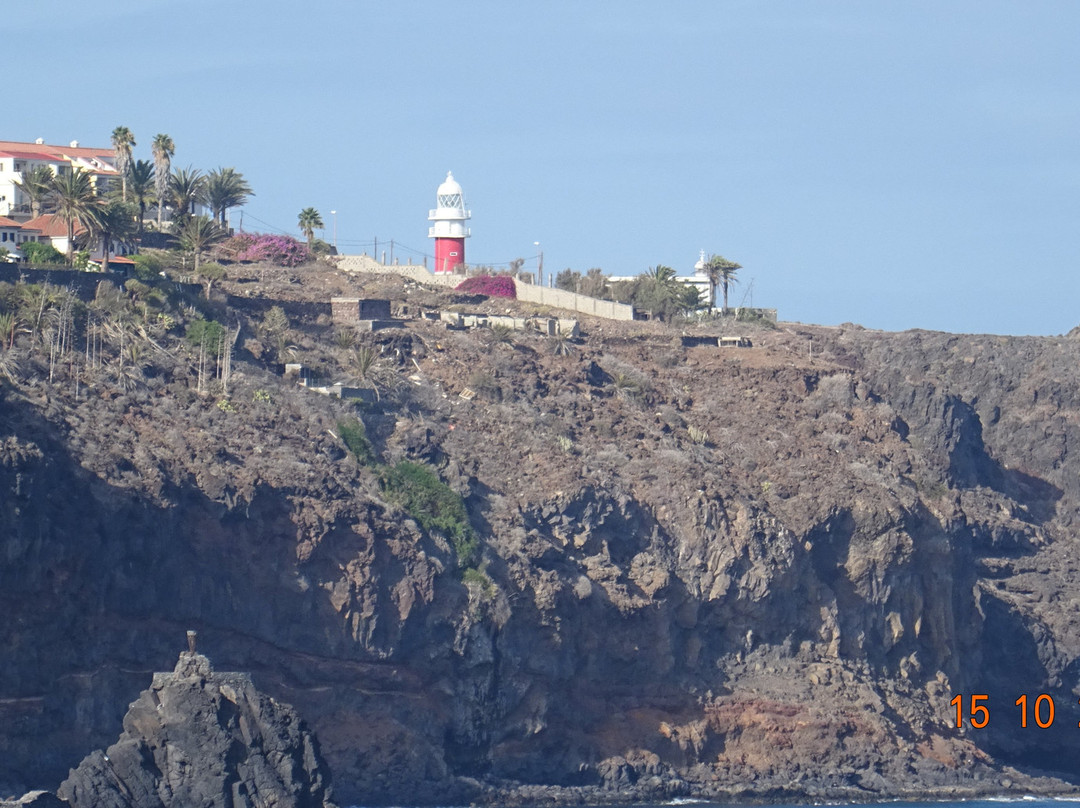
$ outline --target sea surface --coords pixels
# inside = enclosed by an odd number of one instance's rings
[[[767,804],[767,808],[821,808],[821,806],[851,806],[851,808],[1000,808],[1008,804],[1014,804],[1021,808],[1064,808],[1063,804],[1080,803],[1080,790],[1075,796],[1043,797],[1008,797],[963,801],[947,800],[935,801],[931,800],[920,802],[898,801],[870,803],[826,802],[778,804]],[[617,806],[593,805],[589,808],[677,808],[688,805],[692,808],[749,808],[748,804],[730,803],[715,803],[702,800],[688,799],[679,799],[667,802],[657,803],[621,804]],[[349,808],[363,808],[363,806],[352,806]]]

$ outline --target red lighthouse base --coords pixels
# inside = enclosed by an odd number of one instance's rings
[[[457,265],[464,263],[464,238],[440,238],[435,239],[435,260],[434,273],[452,273]]]

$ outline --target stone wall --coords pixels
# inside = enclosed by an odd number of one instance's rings
[[[616,320],[633,320],[633,307],[628,305],[594,298],[559,289],[538,286],[515,279],[518,300],[576,311],[598,317]],[[338,258],[338,267],[345,271],[379,274],[397,274],[420,282],[454,288],[466,278],[460,274],[437,275],[418,265],[383,265],[366,255],[349,255]]]

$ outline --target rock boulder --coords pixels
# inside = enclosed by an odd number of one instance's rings
[[[172,806],[312,808],[330,807],[330,778],[313,736],[293,709],[258,692],[247,674],[214,672],[207,657],[192,651],[182,653],[173,673],[156,673],[152,684],[130,707],[123,721],[124,733],[106,752],[96,751],[85,758],[58,790],[59,797],[78,808],[168,808]]]

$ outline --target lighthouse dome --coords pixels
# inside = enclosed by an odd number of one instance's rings
[[[453,177],[452,172],[448,172],[446,180],[437,188],[437,206],[440,208],[449,208],[464,209],[463,191],[460,185]]]
[[[446,180],[437,188],[437,195],[462,194],[462,189],[460,185],[453,177],[452,172],[448,172]]]

